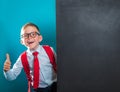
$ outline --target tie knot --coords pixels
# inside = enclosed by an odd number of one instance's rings
[[[37,56],[38,54],[38,52],[36,50],[34,53],[33,51],[33,56]]]

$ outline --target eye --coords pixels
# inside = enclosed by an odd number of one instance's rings
[[[27,38],[28,36],[28,34],[23,34],[22,36],[23,38]]]
[[[32,36],[30,37],[35,37],[36,35],[35,31],[34,33],[33,31],[30,35]]]

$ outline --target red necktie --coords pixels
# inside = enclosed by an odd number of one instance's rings
[[[34,59],[34,69],[33,82],[33,87],[34,89],[38,88],[39,82],[39,62],[37,57],[38,53],[39,52],[35,52],[33,53]]]

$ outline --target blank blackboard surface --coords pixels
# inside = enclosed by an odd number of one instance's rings
[[[58,92],[120,92],[120,0],[57,0],[57,41],[58,71]]]

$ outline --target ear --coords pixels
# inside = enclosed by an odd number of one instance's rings
[[[20,42],[23,46],[24,45],[23,40],[21,38]]]
[[[39,37],[39,41],[40,43],[43,39],[42,35],[40,35]]]

